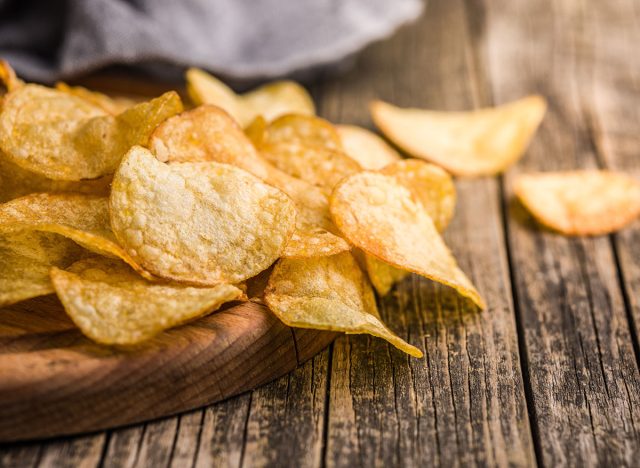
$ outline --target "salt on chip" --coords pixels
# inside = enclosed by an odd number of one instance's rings
[[[331,123],[324,119],[315,116],[295,114],[286,114],[270,122],[264,132],[263,141],[263,145],[271,145],[281,143],[320,147],[330,150],[342,150],[342,142],[336,129]]]
[[[75,95],[34,84],[26,84],[11,91],[5,96],[0,114],[0,148],[13,163],[25,169],[51,179],[72,181],[97,178],[113,172],[126,151],[134,144],[146,144],[151,133],[159,123],[182,110],[181,98],[174,92],[170,92],[148,102],[141,103],[115,116],[108,114],[101,106]]]
[[[108,113],[114,115],[119,114],[132,107],[137,103],[135,100],[121,97],[112,97],[96,91],[93,91],[81,86],[71,86],[62,82],[57,82],[55,88],[58,90],[73,95],[77,96],[100,107]]]
[[[29,194],[39,192],[72,192],[102,195],[108,194],[111,180],[111,176],[106,176],[96,179],[76,181],[63,181],[50,179],[22,168],[11,162],[0,149],[0,203]]]
[[[336,231],[330,218],[327,197],[319,188],[289,175],[273,166],[261,156],[229,115],[221,108],[211,105],[203,105],[182,113],[167,120],[156,129],[152,135],[149,146],[159,160],[172,164],[176,162],[196,162],[211,161],[233,165],[248,172],[279,189],[290,197],[296,205],[298,214],[296,231],[288,243],[283,256],[300,257],[332,254],[349,249],[349,245],[344,240],[329,231]]]
[[[110,227],[108,201],[109,197],[68,193],[36,193],[12,200],[0,206],[0,233],[12,233],[31,230],[55,233],[71,239],[85,248],[98,254],[120,258],[126,262],[140,274],[149,279],[153,279],[152,275],[134,261],[122,247],[118,244]]]
[[[85,335],[97,342],[112,345],[133,345],[149,339],[163,331],[216,310],[224,303],[239,299],[243,292],[231,284],[222,284],[204,288],[168,283],[152,283],[140,277],[124,263],[114,259],[96,257],[77,261],[66,271],[56,268],[51,270],[51,280],[60,299],[70,317]]]
[[[186,73],[187,92],[196,105],[211,104],[221,107],[231,115],[242,127],[247,127],[257,116],[262,116],[267,120],[272,120],[282,115],[292,113],[311,115],[315,114],[315,107],[311,98],[306,90],[298,84],[292,81],[279,81],[267,84],[242,95],[238,95],[229,87],[213,76],[199,69],[191,68]]]
[[[435,225],[422,206],[414,201],[409,191],[390,176],[372,172],[361,172],[345,179],[335,188],[330,200],[330,210],[337,227],[351,243],[365,252],[395,267],[418,274],[456,289],[460,294],[470,299],[481,308],[485,307],[484,301],[466,276],[459,268],[455,260],[437,231]]]
[[[533,95],[497,107],[480,109],[466,112],[444,112],[410,108],[400,108],[381,101],[374,101],[370,107],[371,114],[375,123],[388,138],[405,151],[414,156],[435,163],[455,175],[462,176],[476,176],[497,174],[505,170],[522,156],[543,118],[547,106],[544,97]]]
[[[240,282],[257,274],[271,265],[282,253],[295,227],[296,210],[293,202],[285,194],[235,166],[210,162],[165,164],[157,160],[149,150],[134,146],[126,155],[114,177],[110,199],[111,225],[116,237],[135,261],[149,271],[161,277],[203,285]]]
[[[344,332],[348,334],[368,334],[382,338],[403,351],[415,357],[423,357],[422,352],[400,338],[385,326],[380,320],[373,292],[370,285],[351,254],[345,252],[336,255],[309,259],[281,259],[276,265],[271,275],[265,295],[265,301],[276,316],[288,326]]]
[[[385,166],[401,159],[400,154],[376,134],[364,128],[353,125],[337,125],[336,129],[340,137],[342,145],[346,154],[359,163],[362,168],[368,170],[377,170],[381,169]]]
[[[562,233],[570,235],[598,235],[610,233],[622,228],[640,215],[640,183],[623,174],[604,170],[575,170],[577,171],[537,173],[519,175],[515,183],[515,194],[537,220],[546,226]]]
[[[83,256],[84,249],[74,242],[56,234],[46,232],[26,231],[0,234],[0,308],[24,300],[54,292],[49,276],[49,272],[52,267],[65,268]]]

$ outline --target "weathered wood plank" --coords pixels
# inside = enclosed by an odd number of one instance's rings
[[[341,338],[334,343],[330,381],[330,400],[326,462],[328,466],[372,466],[531,465],[535,463],[523,389],[503,234],[499,186],[494,179],[458,181],[459,203],[456,217],[446,236],[463,269],[468,272],[489,303],[489,309],[481,313],[471,310],[451,293],[415,277],[405,281],[397,287],[395,294],[381,300],[381,313],[394,330],[425,351],[425,360],[410,359],[378,340],[359,337]],[[365,103],[376,97],[404,106],[461,109],[477,106],[483,84],[475,69],[474,38],[470,34],[464,1],[429,1],[425,18],[390,41],[372,48],[359,60],[357,70],[326,84],[322,107],[324,114],[332,120],[368,124]]]
[[[589,52],[582,68],[584,74],[579,81],[582,85],[581,94],[589,122],[595,149],[603,166],[612,169],[625,171],[640,181],[640,136],[638,129],[640,122],[640,61],[636,46],[640,40],[640,12],[636,2],[627,0],[615,0],[606,2],[595,2],[583,11],[589,33],[583,39]],[[613,237],[629,311],[634,324],[636,345],[640,322],[640,224],[636,222]],[[636,347],[636,356],[640,352]]]
[[[640,392],[640,380],[611,244],[608,237],[585,239],[569,239],[538,228],[517,204],[511,203],[508,221],[508,234],[518,307],[523,330],[542,462],[549,466],[633,465],[640,453],[638,434],[634,426],[639,417],[637,399]],[[589,116],[585,112],[580,83],[583,78],[583,65],[590,56],[584,45],[592,31],[587,30],[582,17],[587,6],[584,2],[566,1],[554,2],[552,9],[547,2],[497,0],[486,3],[486,60],[493,96],[498,103],[533,92],[542,92],[550,99],[550,112],[525,159],[506,175],[506,195],[510,196],[513,181],[519,172],[594,167],[599,164],[592,141]]]
[[[106,437],[104,433],[96,435],[92,435],[57,441],[49,444],[43,448],[39,462],[37,466],[41,468],[91,468],[99,466],[101,460]]]

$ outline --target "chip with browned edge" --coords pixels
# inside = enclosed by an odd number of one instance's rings
[[[157,160],[149,150],[136,146],[127,153],[114,177],[110,199],[111,225],[116,237],[133,259],[147,270],[161,277],[203,285],[240,282],[257,274],[268,267],[282,254],[295,227],[296,212],[294,203],[281,191],[264,183],[252,175],[234,166],[211,162],[166,164]]]
[[[60,299],[70,317],[85,335],[97,342],[107,344],[130,345],[142,342],[167,329],[214,311],[226,302],[239,299],[242,295],[242,290],[230,284],[221,284],[210,287],[194,287],[173,283],[152,283],[140,277],[120,260],[95,257],[77,261],[66,271],[56,268],[51,271],[51,280]]]
[[[534,95],[493,108],[487,108],[464,112],[450,112],[400,108],[381,101],[374,101],[371,105],[370,110],[374,121],[380,130],[393,142],[412,155],[432,162],[459,176],[472,176],[491,175],[502,172],[521,157],[542,120],[546,110],[546,100],[540,96]]]
[[[267,120],[271,120],[285,114],[293,113],[311,115],[315,114],[315,107],[313,101],[306,90],[297,83],[288,80],[269,83],[239,96],[229,87],[213,76],[199,69],[191,68],[186,73],[187,92],[196,105],[211,104],[221,107],[226,111],[243,127],[248,126],[257,116],[262,116]]]
[[[265,300],[271,310],[288,326],[338,331],[350,334],[360,334],[364,333],[383,338],[401,350],[415,357],[423,357],[421,351],[403,340],[386,327],[380,320],[373,292],[370,285],[351,254],[346,252],[337,255],[307,259],[282,259],[277,263],[271,276],[265,294]]]
[[[437,231],[433,222],[422,206],[414,201],[409,191],[390,176],[372,172],[361,172],[345,179],[335,188],[330,201],[331,214],[338,228],[351,243],[365,252],[395,267],[413,272],[456,289],[460,294],[470,299],[481,308],[485,307],[484,301],[466,276],[459,268],[454,258]]]
[[[30,231],[22,231],[17,233],[7,234],[0,234],[0,308],[24,300],[54,292],[49,276],[49,271],[53,267],[65,268],[82,257],[84,250],[79,245],[68,239],[53,233]]]
[[[515,181],[515,194],[537,220],[546,226],[562,233],[570,235],[598,235],[605,234],[621,229],[640,215],[640,183],[624,174],[599,170],[576,170],[578,171],[535,173],[520,175]]]

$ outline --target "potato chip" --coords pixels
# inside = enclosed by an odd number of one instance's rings
[[[126,151],[134,144],[146,144],[151,133],[160,122],[182,110],[181,100],[174,91],[148,102],[139,104],[116,116],[109,115],[98,105],[74,95],[37,85],[29,84],[14,89],[5,96],[0,114],[0,147],[13,164],[51,179],[62,180],[93,179],[113,172]]]
[[[282,259],[277,263],[271,276],[265,294],[265,301],[276,316],[287,325],[293,327],[338,331],[350,334],[368,334],[382,338],[408,354],[417,357],[424,356],[421,351],[398,337],[380,321],[373,292],[370,285],[351,254],[346,252],[331,256],[308,259]]]
[[[515,182],[515,194],[539,222],[550,228],[568,235],[598,235],[605,234],[621,229],[640,215],[640,183],[623,174],[608,171],[592,170],[578,170],[576,171],[521,174]]]
[[[432,162],[459,176],[472,176],[491,175],[502,172],[521,157],[542,120],[546,110],[546,101],[540,96],[534,95],[494,108],[487,108],[466,112],[442,112],[417,109],[404,109],[379,101],[372,102],[370,110],[374,121],[384,134],[397,145],[412,155]]]
[[[330,218],[327,197],[320,189],[280,171],[259,155],[251,143],[225,111],[215,106],[204,105],[168,119],[155,130],[150,140],[150,147],[155,153],[158,159],[169,163],[178,162],[194,162],[211,161],[230,164],[241,168],[284,192],[295,202],[298,214],[296,232],[287,245],[284,256],[300,257],[332,254],[349,249],[349,245],[344,240],[329,232],[336,230]]]
[[[121,97],[112,97],[102,93],[90,90],[81,86],[71,86],[62,82],[57,82],[55,88],[59,91],[74,95],[92,103],[102,108],[103,110],[112,115],[117,115],[132,107],[137,103],[135,100]]]
[[[455,186],[451,177],[448,173],[439,167],[416,159],[406,159],[391,164],[379,171],[386,175],[393,176],[398,182],[409,190],[415,201],[421,204],[432,219],[437,230],[443,233],[452,218],[455,210],[456,198]]]
[[[263,116],[257,116],[244,130],[245,134],[254,145],[255,147],[259,147],[262,143],[265,135],[267,126],[267,122]]]
[[[281,143],[288,144],[294,144],[324,148],[330,150],[342,150],[342,143],[339,135],[336,129],[331,123],[326,120],[313,116],[293,114],[284,115],[273,121],[266,127],[263,137],[263,145],[272,145]]]
[[[187,92],[196,105],[211,104],[221,107],[226,111],[243,127],[248,126],[257,116],[262,116],[269,121],[282,115],[292,113],[308,115],[315,115],[315,107],[311,98],[306,90],[298,84],[292,81],[280,81],[267,84],[242,95],[238,95],[229,87],[213,76],[199,69],[191,68],[186,73]]]
[[[337,125],[336,128],[340,137],[342,145],[346,154],[359,163],[362,168],[368,170],[377,170],[381,169],[385,166],[401,159],[400,154],[376,134],[364,128],[352,125]]]
[[[24,300],[54,292],[49,276],[50,269],[55,266],[65,268],[83,256],[84,249],[74,242],[56,234],[43,232],[25,231],[9,234],[0,234],[0,308]]]
[[[51,279],[57,293],[69,316],[85,335],[97,342],[105,344],[130,345],[142,342],[165,330],[214,311],[226,302],[238,299],[242,296],[242,291],[233,285],[223,284],[205,288],[167,283],[152,283],[140,277],[124,263],[114,259],[96,257],[85,259],[75,263],[66,271],[56,268],[51,270]]]
[[[126,262],[149,280],[154,277],[137,264],[117,242],[110,227],[108,201],[108,197],[67,193],[61,194],[39,193],[19,198],[4,204],[0,205],[0,233],[13,233],[30,230],[56,233],[71,239],[87,249],[102,255],[118,257]]]
[[[104,195],[108,194],[111,180],[111,176],[106,176],[96,179],[77,181],[60,181],[50,179],[22,168],[14,164],[0,150],[0,203],[25,195],[38,192],[74,192],[100,195]]]
[[[281,143],[270,145],[265,145],[260,148],[260,154],[276,167],[286,173],[323,189],[326,194],[330,194],[334,186],[345,177],[362,170],[359,164],[340,151],[330,150],[321,147],[307,146],[294,143]]]
[[[365,252],[395,267],[413,272],[456,289],[460,294],[470,299],[480,307],[485,308],[483,300],[472,284],[458,266],[436,229],[433,222],[422,206],[415,202],[407,189],[399,184],[393,177],[373,172],[362,172],[345,178],[335,189],[330,200],[330,210],[336,225],[348,241]]]
[[[381,172],[394,177],[399,183],[409,190],[414,200],[422,205],[433,221],[436,228],[441,232],[445,229],[454,213],[456,196],[455,187],[450,175],[437,166],[421,161],[413,159],[396,161],[386,166]],[[363,264],[375,289],[381,296],[385,296],[394,284],[404,279],[410,273],[405,270],[396,268],[370,255],[365,254]]]
[[[165,278],[205,285],[240,282],[257,274],[271,265],[282,253],[295,227],[296,210],[292,201],[283,193],[237,167],[212,162],[165,164],[157,160],[151,152],[141,147],[133,147],[127,154],[114,177],[110,201],[112,227],[116,237],[135,261],[151,272]]]

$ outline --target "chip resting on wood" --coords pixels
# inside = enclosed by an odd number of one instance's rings
[[[85,335],[97,342],[107,344],[130,345],[142,342],[167,329],[216,310],[226,302],[241,299],[242,291],[231,284],[221,284],[209,287],[195,287],[173,283],[152,283],[140,277],[124,263],[118,260],[101,257],[93,257],[76,262],[66,270],[55,268],[51,271],[51,279],[56,291],[69,316]]]
[[[515,183],[515,194],[536,219],[546,226],[562,233],[570,235],[599,235],[613,232],[624,227],[640,215],[640,183],[624,174],[607,171],[593,170],[578,170],[576,171],[532,173],[518,176]]]

